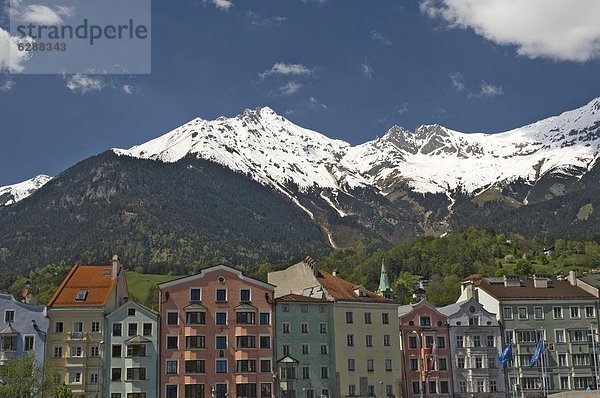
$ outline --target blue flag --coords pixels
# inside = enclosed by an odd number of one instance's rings
[[[499,361],[500,365],[503,365],[506,361],[512,362],[513,360],[512,343],[509,343],[504,349],[500,355],[499,357]]]
[[[544,348],[544,343],[542,339],[541,338],[537,344],[536,349],[532,356],[531,356],[529,365],[532,367],[536,364]]]

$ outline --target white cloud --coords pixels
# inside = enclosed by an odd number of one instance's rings
[[[597,19],[600,14],[600,0],[577,0],[576,2],[563,0],[421,0],[420,8],[423,13],[432,18],[439,18],[447,22],[450,27],[472,29],[478,34],[493,42],[503,45],[513,45],[517,47],[518,54],[532,58],[547,58],[565,61],[577,61],[581,62],[600,57],[600,24]]]
[[[134,86],[127,84],[123,84],[121,88],[122,92],[123,92],[126,94],[130,95],[132,94],[134,90]]]
[[[466,92],[469,97],[493,97],[503,95],[504,92],[502,87],[494,84],[488,83],[482,80],[479,87],[477,91],[474,91],[467,87],[465,83],[462,74],[459,72],[449,74],[449,77],[453,86],[457,91],[462,92]]]
[[[217,8],[224,11],[228,11],[230,8],[234,6],[234,4],[232,0],[208,0],[208,2],[212,4]]]
[[[75,74],[70,77],[67,81],[66,87],[70,89],[73,92],[77,92],[83,94],[94,91],[101,91],[105,85],[102,79],[98,77],[94,77],[90,75],[79,74]]]
[[[45,5],[35,4],[26,7],[21,17],[25,22],[30,23],[44,25],[58,25],[63,23],[61,16],[70,16],[72,13],[72,8],[61,6],[56,7],[53,9]]]
[[[259,74],[260,77],[264,79],[265,78],[272,75],[301,75],[308,76],[312,74],[313,70],[304,65],[300,64],[296,64],[276,63],[270,68]]]
[[[386,45],[391,46],[393,43],[380,32],[376,30],[372,30],[371,33],[371,37],[375,40],[380,42]]]
[[[13,89],[15,85],[14,81],[10,79],[8,79],[0,83],[0,92],[7,92]]]
[[[302,86],[303,85],[299,83],[294,81],[289,81],[284,85],[278,88],[277,93],[277,94],[285,96],[293,94],[299,91]]]
[[[19,42],[33,42],[31,38],[20,39],[10,35],[10,33],[0,27],[0,71],[5,71],[11,73],[17,73],[22,72],[25,68],[23,64],[31,57],[31,52],[17,50]]]
[[[372,79],[373,72],[373,68],[366,62],[360,64],[361,70],[365,77],[369,79]]]
[[[402,114],[400,115],[407,113],[409,110],[408,105],[409,104],[405,102],[397,108],[397,113]]]
[[[322,103],[314,97],[310,97],[309,100],[309,107],[312,108],[317,108],[325,110],[329,109],[328,108],[328,106]]]
[[[503,88],[500,86],[498,86],[482,81],[480,86],[480,90],[478,94],[480,96],[491,97],[496,96],[503,95]]]
[[[464,91],[466,88],[463,78],[462,74],[458,72],[449,75],[450,78],[453,86],[455,88],[459,91]]]
[[[260,12],[250,11],[246,11],[245,17],[249,25],[253,27],[259,27],[278,26],[284,23],[288,18],[281,16],[266,16]]]

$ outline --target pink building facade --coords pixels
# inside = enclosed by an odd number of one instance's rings
[[[226,266],[216,266],[202,270],[199,274],[160,284],[160,321],[161,325],[160,374],[160,396],[168,398],[203,398],[207,397],[222,398],[270,398],[274,396],[273,306],[274,286],[245,276],[241,272]]]
[[[404,389],[403,396],[410,398],[433,396],[441,398],[452,396],[453,390],[451,368],[452,364],[447,317],[426,301],[422,300],[418,304],[400,306],[398,311],[400,326],[400,335],[404,374]]]

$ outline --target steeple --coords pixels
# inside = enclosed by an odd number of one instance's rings
[[[381,295],[386,298],[393,299],[393,294],[390,285],[388,276],[385,268],[384,261],[383,259],[382,261],[379,286],[377,292]]]

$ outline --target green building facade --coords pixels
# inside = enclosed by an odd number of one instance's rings
[[[159,334],[157,313],[133,301],[129,300],[114,311],[106,316],[104,350],[105,348],[104,385],[104,397],[111,398],[158,398],[158,373],[159,359],[158,348]]]
[[[295,294],[289,294],[276,299],[275,305],[277,329],[275,335],[275,344],[277,367],[276,397],[291,398],[313,398],[338,397],[335,366],[333,314],[333,303],[329,301]]]

